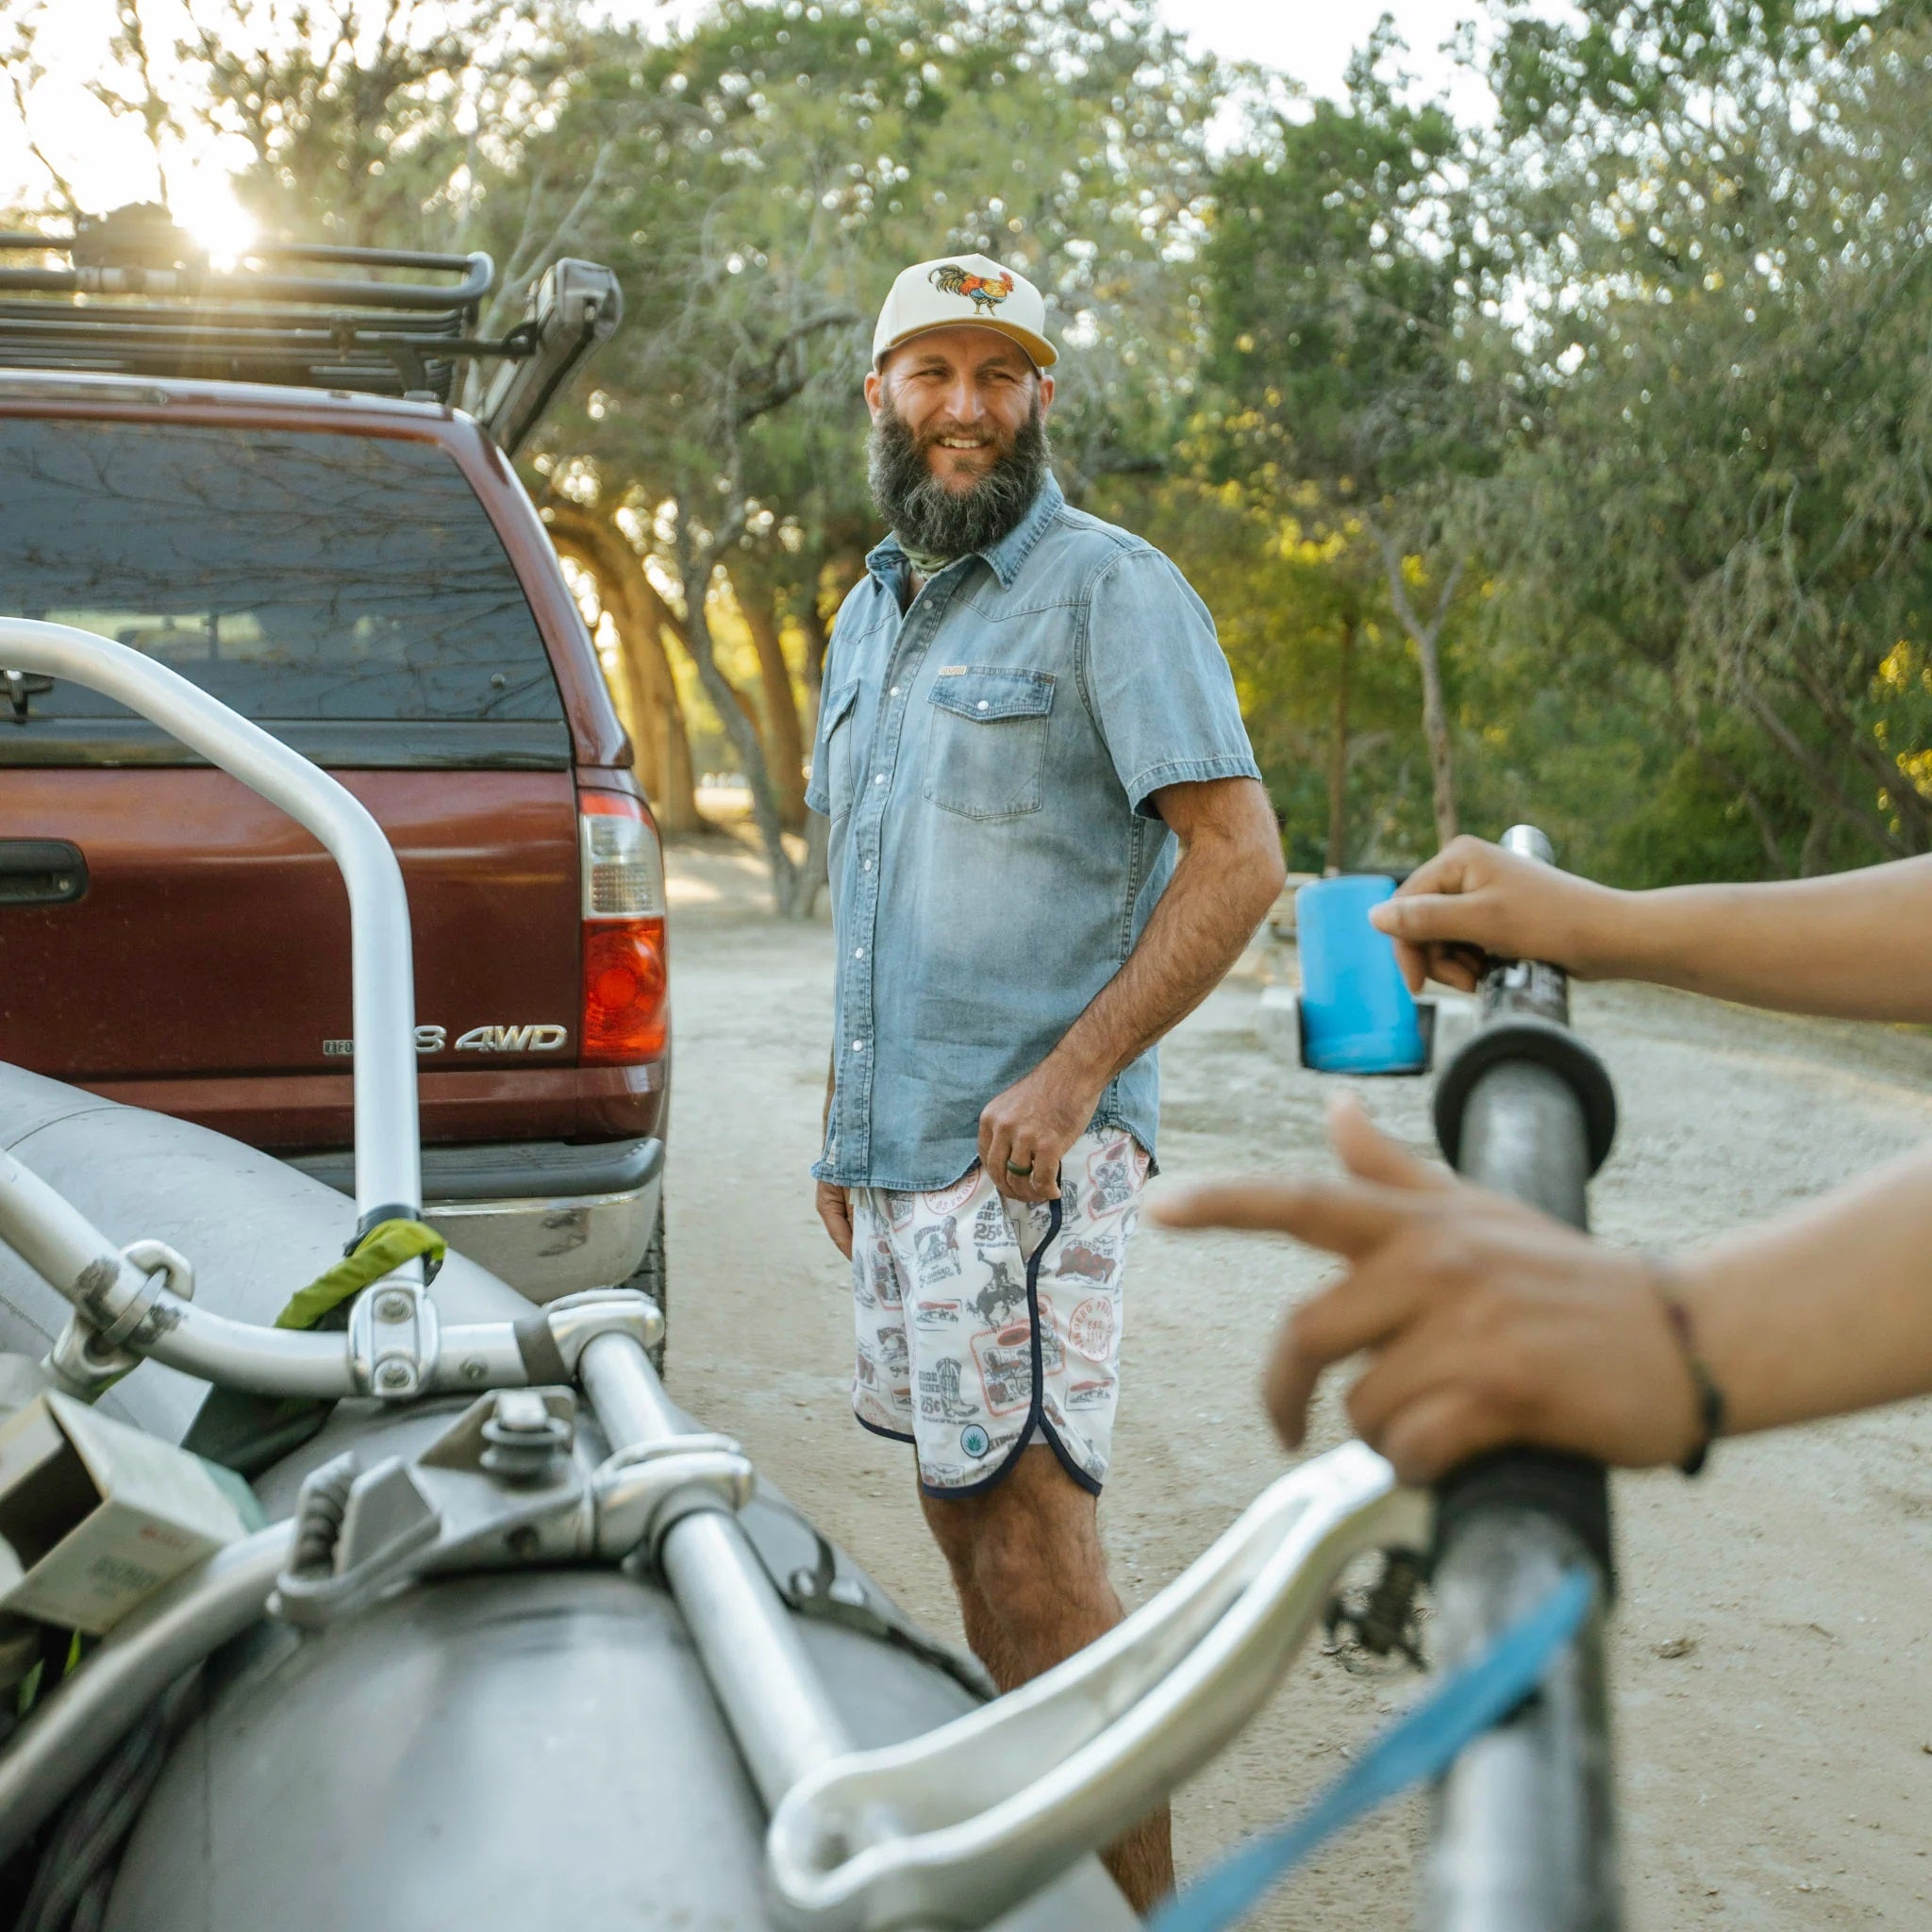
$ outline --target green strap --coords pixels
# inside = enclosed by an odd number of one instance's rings
[[[349,1255],[296,1292],[274,1321],[276,1328],[305,1330],[314,1326],[323,1317],[366,1287],[421,1255],[440,1264],[446,1253],[446,1241],[431,1227],[416,1219],[393,1218],[375,1224]]]

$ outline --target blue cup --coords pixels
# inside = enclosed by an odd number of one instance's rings
[[[1369,908],[1393,896],[1394,881],[1387,875],[1343,875],[1312,882],[1299,890],[1295,908],[1302,982],[1300,1008],[1304,1064],[1318,1071],[1366,1074],[1417,1073],[1424,1070],[1428,1060],[1416,1004],[1400,974],[1391,940],[1369,924]]]

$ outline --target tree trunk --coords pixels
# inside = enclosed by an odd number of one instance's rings
[[[1736,691],[1754,724],[1793,760],[1814,803],[1824,804],[1871,839],[1887,858],[1911,856],[1909,847],[1900,836],[1847,789],[1840,776],[1803,741],[1764,695],[1750,682],[1740,679]]]
[[[1444,699],[1436,630],[1432,627],[1415,636],[1424,690],[1424,729],[1432,774],[1432,802],[1439,846],[1448,844],[1458,833],[1451,744]]]
[[[768,589],[743,572],[732,577],[734,595],[750,632],[758,656],[763,702],[766,747],[771,763],[781,822],[787,830],[797,832],[805,830],[804,747],[798,710],[783,649],[775,600]]]
[[[822,572],[814,572],[802,588],[797,599],[797,613],[805,638],[804,677],[807,690],[814,738],[831,628],[823,613],[819,601]]]
[[[1403,547],[1391,534],[1363,517],[1382,555],[1392,606],[1417,653],[1423,686],[1424,736],[1431,768],[1433,814],[1440,846],[1456,838],[1458,829],[1451,741],[1441,669],[1440,637],[1467,560],[1459,558],[1449,567],[1430,618],[1424,623],[1412,606],[1404,574],[1406,558]]]
[[[1810,822],[1802,843],[1796,874],[1801,878],[1815,877],[1826,872],[1830,840],[1839,821],[1837,811],[1821,802],[1814,806]]]
[[[1328,829],[1324,869],[1331,876],[1344,872],[1346,864],[1347,825],[1346,804],[1349,748],[1349,708],[1357,625],[1353,615],[1344,621],[1340,642],[1333,731],[1328,772]]]
[[[668,614],[633,547],[608,519],[565,500],[546,505],[548,527],[555,546],[591,572],[619,636],[622,683],[613,694],[632,740],[639,779],[662,831],[685,834],[701,828],[689,738],[662,634]]]
[[[804,917],[800,902],[816,897],[816,887],[803,883],[801,870],[786,848],[777,799],[760,735],[751,713],[718,664],[708,622],[708,598],[716,554],[708,544],[699,549],[689,542],[691,521],[682,503],[678,507],[678,539],[680,572],[686,612],[683,635],[701,681],[739,758],[751,793],[753,817],[772,874],[775,907],[782,917]]]

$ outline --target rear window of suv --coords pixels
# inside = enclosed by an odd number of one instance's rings
[[[0,417],[0,612],[75,625],[140,650],[327,763],[568,763],[564,711],[541,637],[512,564],[475,493],[450,453],[435,442],[317,431]],[[119,762],[174,757],[163,736],[107,698],[65,680],[0,707],[0,762]]]

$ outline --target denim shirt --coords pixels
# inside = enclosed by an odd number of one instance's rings
[[[974,1163],[983,1106],[1041,1063],[1129,955],[1174,868],[1175,842],[1150,798],[1161,787],[1258,774],[1210,615],[1173,563],[1145,541],[1069,506],[1051,477],[1020,525],[996,543],[941,570],[902,611],[909,567],[895,539],[880,543],[838,614],[827,657],[808,805],[830,817],[830,878],[838,958],[833,1098],[817,1176],[845,1185],[910,1191],[946,1186]],[[1158,1056],[1149,1049],[1105,1089],[1091,1125],[1126,1128],[1154,1155],[1158,1099]]]

